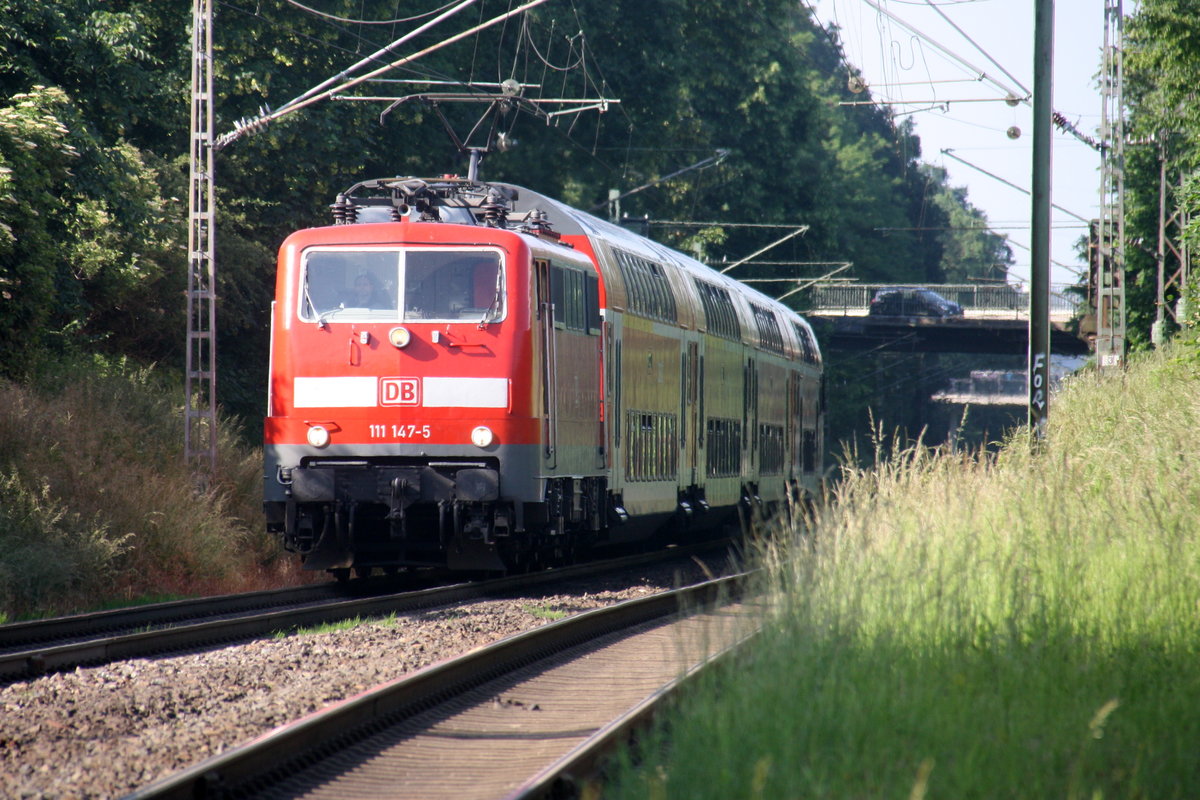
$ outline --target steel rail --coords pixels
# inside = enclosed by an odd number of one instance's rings
[[[585,741],[505,796],[504,800],[555,800],[566,797],[602,796],[600,792],[588,793],[584,787],[595,783],[606,763],[620,748],[633,740],[639,732],[648,729],[676,697],[706,670],[723,663],[736,654],[760,632],[756,629],[703,661],[693,665],[682,675],[665,685],[641,702],[603,727]]]
[[[148,626],[164,626],[208,616],[244,613],[276,606],[319,601],[347,596],[346,585],[329,583],[200,598],[193,598],[44,619],[0,624],[0,650],[84,636],[93,636],[100,632],[143,629]]]
[[[267,790],[276,780],[346,747],[486,683],[553,658],[558,653],[604,636],[683,612],[709,607],[739,595],[748,575],[743,573],[586,612],[525,632],[422,669],[269,732],[244,745],[211,758],[128,795],[125,800],[159,800],[251,794]]]
[[[658,561],[690,556],[729,545],[727,539],[633,556],[489,580],[347,599],[343,596],[330,602],[309,601],[309,605],[260,613],[140,631],[0,653],[0,681],[8,681],[76,667],[197,648],[268,635],[284,630],[335,622],[356,617],[379,616],[503,594],[587,576],[652,564]],[[177,620],[190,602],[205,609],[204,616],[214,614],[213,608],[231,607],[241,598],[263,599],[273,596],[285,596],[289,589],[160,604],[159,612],[174,614]],[[69,617],[46,621],[51,628],[69,629]],[[85,620],[120,617],[120,611],[81,616]]]

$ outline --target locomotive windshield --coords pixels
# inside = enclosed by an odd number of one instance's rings
[[[487,249],[413,248],[391,249],[371,248],[309,248],[304,254],[299,315],[305,321],[322,323],[329,320],[403,321],[499,321],[505,315],[501,253]]]

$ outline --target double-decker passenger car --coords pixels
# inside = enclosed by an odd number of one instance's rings
[[[821,357],[811,329],[794,311],[680,253],[527,189],[449,177],[435,180],[399,178],[358,183],[333,204],[336,225],[294,232],[281,247],[272,325],[270,385],[265,432],[265,504],[268,526],[312,568],[348,573],[424,565],[490,571],[521,568],[599,545],[648,538],[667,529],[684,538],[718,530],[758,503],[768,508],[817,489],[822,445]]]

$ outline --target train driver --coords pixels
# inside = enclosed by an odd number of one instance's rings
[[[356,276],[352,290],[344,303],[346,307],[357,308],[386,309],[395,307],[395,303],[383,290],[377,277],[372,272],[362,272]]]

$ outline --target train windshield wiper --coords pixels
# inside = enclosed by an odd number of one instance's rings
[[[325,325],[328,318],[346,309],[344,304],[339,304],[337,307],[331,308],[324,311],[318,316],[317,323],[319,328],[323,328]]]
[[[481,327],[490,322],[494,321],[495,317],[499,317],[503,294],[503,272],[497,267],[496,276],[496,284],[493,299],[489,305],[485,310],[478,324]]]
[[[306,273],[303,289],[304,299],[311,313],[317,313],[318,315],[316,320],[318,328],[324,328],[328,317],[340,311],[344,310],[345,306],[342,302],[336,307],[321,312],[317,312],[316,306],[311,297]]]

